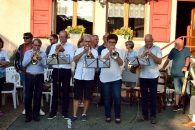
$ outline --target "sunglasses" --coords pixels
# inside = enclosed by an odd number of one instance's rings
[[[23,37],[23,39],[30,39],[30,37]]]

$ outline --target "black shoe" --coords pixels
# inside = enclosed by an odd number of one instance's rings
[[[111,118],[109,117],[104,120],[108,123],[112,122],[111,121]]]
[[[30,117],[26,117],[25,120],[25,122],[29,122],[33,119]]]
[[[144,120],[148,120],[149,119],[147,115],[146,117],[144,114],[143,118]]]
[[[72,120],[70,121],[76,121],[78,118],[74,116],[73,115],[70,119]]]
[[[56,114],[50,113],[48,117],[48,119],[52,119],[56,117]]]
[[[180,107],[178,105],[174,105],[173,107],[173,111],[176,112],[180,110]]]
[[[86,114],[82,114],[81,119],[83,121],[87,121],[87,115]]]
[[[104,105],[101,101],[100,103],[99,101],[98,106],[104,106]]]
[[[69,117],[66,113],[63,117],[65,120],[69,119]]]
[[[156,118],[155,117],[151,117],[151,124],[156,124]]]
[[[34,116],[33,119],[35,121],[40,121],[40,117],[38,116]]]

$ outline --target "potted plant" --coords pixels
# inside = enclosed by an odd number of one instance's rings
[[[81,34],[85,32],[85,27],[83,25],[80,25],[76,26],[68,26],[65,30],[70,34]]]
[[[83,34],[85,33],[85,29],[86,29],[83,25],[80,25],[76,26],[69,26],[64,30],[68,32],[71,44],[72,42],[75,47],[76,47],[78,42],[78,41]]]
[[[119,29],[117,29],[113,31],[113,33],[120,36],[124,36],[124,40],[125,39],[129,40],[132,39],[133,35],[133,30],[129,27],[130,28],[122,27]]]

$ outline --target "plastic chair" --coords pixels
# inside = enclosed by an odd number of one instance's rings
[[[2,100],[2,104],[5,104],[5,94],[12,94],[14,109],[16,109],[16,104],[18,104],[18,100],[16,88],[17,87],[17,83],[16,81],[21,79],[19,77],[21,76],[18,76],[19,74],[18,75],[14,67],[13,66],[11,67],[7,67],[6,70],[6,82],[3,88],[2,93],[3,95]]]
[[[49,97],[47,96],[50,96],[50,111],[51,109],[52,100],[53,92],[53,86],[51,78],[52,77],[52,73],[53,69],[44,69],[44,84],[43,89],[44,87],[42,94],[45,94],[46,96],[46,101],[48,101]]]

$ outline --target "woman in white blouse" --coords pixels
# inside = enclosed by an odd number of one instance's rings
[[[4,45],[4,41],[0,38],[0,102],[1,100],[1,91],[2,87],[5,82],[5,68],[9,63],[9,59],[6,51],[2,49]],[[3,113],[1,109],[1,104],[0,107],[0,116],[4,115],[3,114]]]
[[[105,113],[105,120],[106,122],[110,122],[111,120],[111,113],[112,101],[114,101],[115,117],[115,121],[116,123],[120,123],[121,121],[121,113],[121,85],[122,83],[121,78],[122,80],[121,74],[121,70],[120,66],[124,65],[123,64],[122,55],[122,51],[114,46],[117,44],[118,39],[117,35],[113,34],[109,34],[107,38],[107,48],[101,51],[101,58],[108,60],[110,60],[110,68],[101,68],[100,79],[100,80],[103,84],[104,103]],[[116,58],[111,58],[113,54],[113,51],[118,52],[118,57]]]

